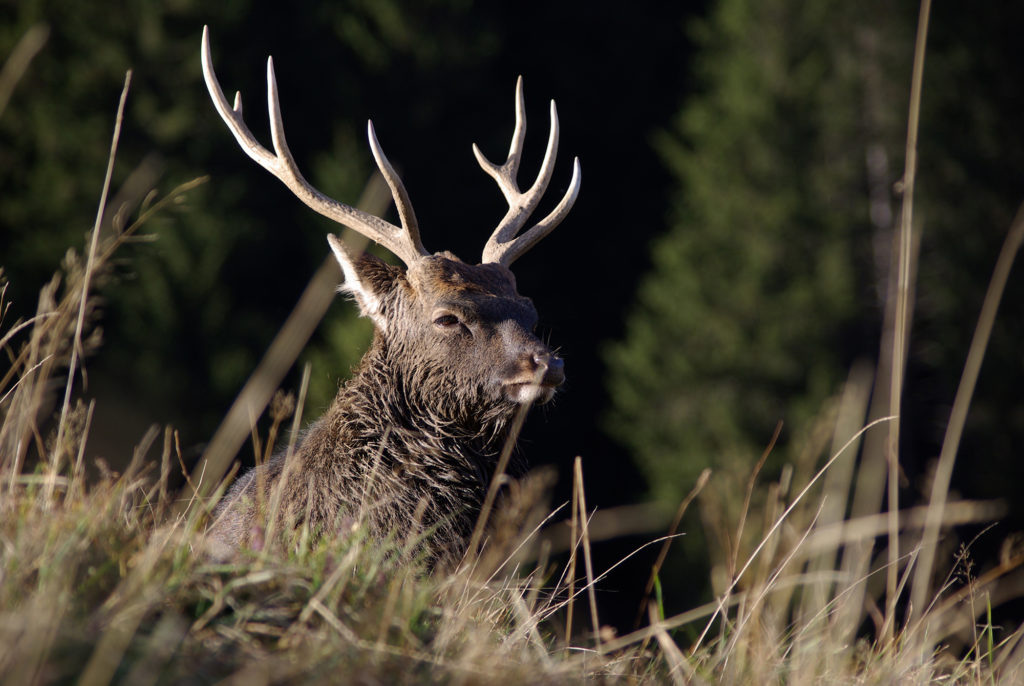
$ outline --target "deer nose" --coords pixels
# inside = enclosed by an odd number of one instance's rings
[[[533,354],[533,362],[536,370],[545,369],[541,384],[547,386],[557,386],[562,384],[565,378],[564,371],[564,363],[561,358],[548,352],[544,352],[538,351]]]

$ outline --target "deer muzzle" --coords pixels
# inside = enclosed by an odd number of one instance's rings
[[[504,384],[505,393],[512,400],[522,404],[531,402],[541,404],[548,402],[553,396],[557,387],[561,385],[565,379],[563,359],[547,351],[538,351],[530,354],[526,369],[515,377]]]

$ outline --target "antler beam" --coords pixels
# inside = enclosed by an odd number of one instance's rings
[[[489,239],[483,251],[482,262],[502,264],[507,267],[555,228],[569,213],[578,195],[581,179],[579,158],[574,158],[572,179],[565,195],[552,212],[521,235],[517,235],[535,210],[546,190],[553,172],[558,145],[559,129],[556,107],[553,100],[550,105],[550,126],[548,144],[539,174],[531,187],[524,192],[519,189],[517,179],[526,129],[525,107],[521,75],[516,84],[516,122],[508,157],[505,163],[499,166],[487,160],[475,143],[473,151],[482,169],[495,180],[509,205],[509,209]]]
[[[278,97],[272,58],[267,59],[267,92],[271,131],[274,153],[262,147],[243,120],[241,93],[237,91],[233,107],[229,104],[214,72],[209,42],[208,27],[204,26],[201,53],[204,78],[215,107],[243,150],[255,161],[280,180],[302,201],[313,210],[338,223],[347,226],[388,249],[408,265],[428,254],[421,242],[418,225],[407,191],[384,154],[376,137],[372,123],[368,121],[368,136],[372,152],[379,168],[390,188],[398,211],[401,227],[326,196],[307,182],[299,170],[286,142]]]

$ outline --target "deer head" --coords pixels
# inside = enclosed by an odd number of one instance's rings
[[[362,314],[375,322],[375,338],[369,354],[384,355],[406,383],[401,390],[409,403],[427,405],[432,413],[449,417],[488,406],[547,401],[564,379],[562,360],[533,334],[538,315],[530,300],[518,294],[510,264],[556,227],[568,215],[580,188],[580,165],[576,158],[568,191],[548,216],[522,232],[551,180],[558,143],[558,118],[553,100],[550,107],[550,134],[541,170],[531,187],[522,192],[516,182],[526,127],[521,77],[516,85],[516,123],[507,160],[501,166],[489,162],[474,144],[473,150],[480,165],[497,183],[510,207],[485,245],[480,265],[470,265],[448,252],[430,254],[422,245],[418,224],[407,191],[380,147],[371,121],[368,125],[368,139],[374,158],[393,195],[400,227],[324,195],[304,180],[286,143],[272,58],[267,63],[268,105],[274,153],[259,144],[243,120],[241,93],[230,106],[213,71],[207,27],[203,27],[202,68],[214,105],[245,153],[279,179],[310,208],[384,246],[404,263],[404,268],[392,266],[370,255],[355,256],[334,234],[326,238],[345,278],[339,290],[353,296]]]

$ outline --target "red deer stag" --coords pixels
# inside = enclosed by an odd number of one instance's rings
[[[431,560],[452,559],[465,549],[516,412],[523,404],[547,402],[564,380],[563,361],[534,334],[538,314],[530,300],[518,294],[510,265],[567,217],[580,189],[580,166],[577,158],[566,194],[547,217],[521,232],[548,186],[554,168],[559,132],[554,101],[550,107],[550,133],[541,171],[530,189],[521,191],[516,180],[526,127],[521,78],[516,87],[516,123],[507,160],[501,165],[491,163],[473,146],[479,165],[497,182],[510,207],[483,248],[481,265],[466,264],[449,252],[429,253],[422,245],[419,229],[406,189],[386,158],[369,123],[368,138],[374,158],[393,195],[401,227],[325,196],[302,178],[285,140],[272,60],[267,64],[268,104],[274,153],[257,141],[243,120],[240,92],[230,106],[213,71],[207,29],[203,29],[202,68],[214,105],[246,154],[279,179],[310,208],[386,247],[405,264],[402,269],[368,255],[355,255],[333,235],[326,237],[345,277],[339,290],[350,295],[375,327],[373,341],[349,381],[342,385],[327,413],[305,431],[287,465],[283,453],[239,478],[217,508],[209,536],[213,557],[227,558],[249,543],[267,515],[261,508],[275,488],[281,488],[277,525],[293,528],[304,522],[318,536],[340,536],[342,527],[363,520],[374,538],[402,541],[426,531],[425,551]],[[516,457],[507,470],[513,476],[522,475],[525,465]]]

